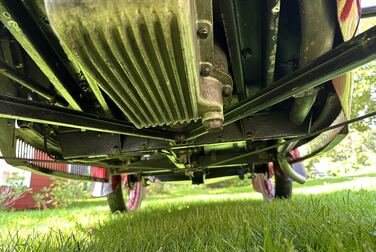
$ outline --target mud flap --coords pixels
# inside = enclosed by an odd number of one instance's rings
[[[93,182],[92,187],[92,194],[91,192],[92,197],[105,197],[109,195],[109,194],[113,192],[112,185],[111,183],[95,182]]]

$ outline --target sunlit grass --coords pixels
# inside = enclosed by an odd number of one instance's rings
[[[141,209],[137,213],[110,215],[105,200],[96,199],[78,203],[66,209],[54,209],[43,211],[31,211],[0,213],[0,246],[1,250],[42,251],[71,251],[75,250],[98,251],[183,251],[187,250],[200,251],[256,251],[260,250],[273,251],[305,250],[338,251],[374,251],[376,246],[376,174],[308,181],[305,187],[296,185],[294,198],[290,201],[276,201],[270,204],[263,202],[260,195],[253,191],[249,183],[241,187],[208,189],[202,186],[196,187],[185,187],[172,191],[167,195],[150,195]]]

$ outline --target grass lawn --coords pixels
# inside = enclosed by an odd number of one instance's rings
[[[303,187],[296,184],[293,199],[289,201],[275,201],[271,203],[264,203],[259,195],[253,191],[248,183],[240,187],[230,188],[208,189],[202,186],[177,188],[167,195],[148,196],[140,210],[134,213],[110,215],[104,199],[94,199],[83,202],[78,202],[66,209],[53,209],[42,211],[0,212],[0,250],[7,251],[178,251],[334,251],[376,251],[376,174],[367,174],[358,176],[312,180]]]

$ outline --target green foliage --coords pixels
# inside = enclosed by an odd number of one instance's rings
[[[147,192],[147,195],[161,195],[166,194],[166,195],[171,193],[170,188],[171,190],[171,185],[166,184],[162,183],[152,183],[146,188]]]
[[[352,172],[371,167],[376,162],[376,122],[375,118],[370,118],[350,126],[350,132],[346,138],[338,145],[333,149],[328,152],[313,158],[305,163],[308,170],[312,170],[316,164],[321,164],[323,169],[327,171],[329,175],[340,175],[348,172]],[[352,108],[352,117],[356,117],[368,113],[376,111],[376,62],[372,62],[357,69],[354,73],[354,88]],[[326,158],[326,163],[321,161],[322,158]]]
[[[321,155],[305,161],[306,168],[311,172],[315,169],[323,171],[332,176],[340,176],[349,173],[353,173],[361,171],[367,171],[372,170],[372,168],[376,162],[375,133],[373,130],[362,132],[355,130],[351,130],[344,140],[334,148],[328,152]]]
[[[354,88],[352,108],[352,117],[363,115],[367,113],[376,111],[376,62],[372,62],[357,69],[354,73]],[[376,130],[376,126],[374,118],[370,118],[358,123],[353,125],[351,129],[361,132],[365,132],[369,130]]]
[[[34,193],[33,196],[32,196],[35,202],[35,207],[39,209],[46,209],[47,207],[47,198],[45,198],[45,193],[41,194],[43,193]]]
[[[17,174],[14,174],[13,176],[5,180],[5,182],[6,186],[0,186],[0,210],[6,210],[11,208],[17,200],[23,197],[26,192],[30,192],[32,191],[23,184],[24,179],[25,178]]]
[[[360,67],[354,71],[354,87],[352,109],[352,117],[359,116],[368,113],[376,111],[376,62],[374,61]],[[362,122],[353,125],[351,128],[360,132],[364,132],[369,130],[373,130],[375,134],[376,129],[375,124],[375,120],[371,118]],[[376,17],[371,18],[361,19],[359,28],[359,32],[363,32],[367,30],[376,25]]]
[[[40,209],[45,209],[50,206],[56,208],[64,208],[68,206],[74,201],[77,200],[84,199],[87,193],[84,189],[84,182],[72,180],[68,180],[57,178],[53,178],[53,182],[50,186],[42,188],[40,192],[33,194],[33,198],[36,204],[36,207]]]

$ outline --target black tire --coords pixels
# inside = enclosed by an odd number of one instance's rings
[[[107,197],[107,201],[110,209],[112,213],[119,212],[126,212],[127,210],[124,199],[123,194],[121,178],[121,175],[114,175],[110,178],[112,179],[113,188],[114,188],[112,193],[110,193]]]
[[[290,199],[292,195],[292,181],[289,177],[285,175],[278,165],[277,164],[277,168],[275,164],[275,198],[284,199]]]

